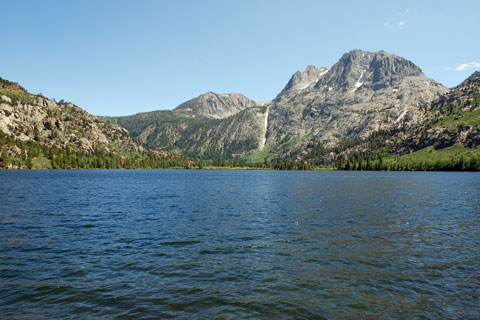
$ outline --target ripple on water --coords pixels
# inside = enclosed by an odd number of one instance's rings
[[[480,225],[480,180],[477,173],[313,172],[221,171],[42,171],[0,172],[0,223],[0,314],[7,318],[280,318],[479,318]]]

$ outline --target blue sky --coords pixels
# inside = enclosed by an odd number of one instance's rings
[[[480,1],[421,1],[357,1],[259,0],[227,1],[112,0],[52,1],[0,0],[0,77],[17,82],[33,93],[41,93],[48,97],[70,101],[96,115],[125,115],[160,109],[171,109],[183,102],[208,91],[222,93],[239,92],[257,101],[270,100],[278,94],[294,72],[305,69],[307,65],[330,67],[345,53],[353,49],[372,51],[385,50],[411,60],[421,68],[426,75],[450,87],[455,86],[480,67]]]

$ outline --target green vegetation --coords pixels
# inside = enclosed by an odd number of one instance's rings
[[[0,95],[4,95],[8,97],[12,100],[12,105],[15,105],[20,102],[20,103],[25,104],[31,104],[32,102],[32,96],[28,93],[24,91],[14,91],[2,88],[0,88]]]
[[[471,126],[480,124],[480,109],[477,110],[464,112],[460,114],[453,113],[444,118],[435,124],[437,126],[443,126],[451,128],[455,128],[462,125],[466,125]]]
[[[438,119],[427,125],[426,125],[425,129],[429,129],[438,126],[443,126],[452,129],[458,128],[460,126],[467,125],[472,126],[480,124],[480,94],[479,94],[459,105],[454,106],[450,105],[446,107],[440,107],[434,108],[431,110],[439,112],[440,116]]]
[[[396,163],[401,168],[409,168],[417,170],[425,170],[429,171],[436,170],[474,171],[480,171],[480,147],[471,149],[460,145],[455,145],[453,146],[437,150],[432,147],[428,147],[394,159],[386,159],[386,163]]]
[[[193,168],[197,166],[196,161],[183,157],[177,155],[169,154],[165,158],[153,152],[125,152],[122,154],[97,150],[92,153],[83,152],[69,147],[63,148],[59,148],[52,146],[48,146],[32,141],[22,141],[18,139],[14,139],[0,132],[0,168],[29,169],[135,169],[153,169],[176,168]]]
[[[403,156],[387,155],[383,152],[365,153],[355,153],[347,160],[341,159],[335,163],[335,168],[342,170],[377,170],[400,171],[480,171],[480,147],[470,149],[458,144],[453,146],[437,150],[432,147],[428,147]]]
[[[311,170],[326,169],[351,170],[426,171],[480,171],[480,147],[472,149],[459,145],[437,150],[432,147],[428,147],[406,155],[398,156],[390,154],[388,148],[383,147],[371,152],[355,152],[349,155],[348,159],[341,159],[329,164],[320,164],[310,160],[270,159],[271,154],[266,151],[259,151],[247,157],[242,158],[236,157],[229,160],[222,158],[211,160],[193,160],[179,156],[172,156],[162,157],[150,152],[135,152],[115,153],[98,150],[92,153],[87,153],[69,148],[62,149],[43,145],[34,141],[21,141],[0,133],[0,168],[37,169],[159,169],[173,168],[194,169],[262,169],[285,170]],[[328,152],[333,150],[322,149]],[[344,145],[350,145],[346,141]]]
[[[52,163],[50,159],[46,158],[42,155],[35,157],[30,160],[30,158],[27,158],[27,167],[33,169],[52,169]]]
[[[429,123],[411,128],[399,127],[373,132],[368,138],[344,137],[332,148],[327,148],[316,139],[313,130],[305,135],[288,135],[279,128],[279,134],[285,138],[277,144],[275,152],[267,148],[263,150],[258,150],[259,122],[258,112],[266,112],[266,107],[252,107],[228,118],[214,119],[194,114],[181,108],[175,111],[157,111],[126,117],[102,118],[107,122],[116,124],[128,129],[130,135],[141,140],[148,148],[183,152],[184,156],[172,152],[148,150],[140,152],[124,151],[121,146],[111,147],[109,152],[98,150],[91,152],[81,151],[74,142],[65,147],[55,139],[63,129],[64,134],[78,136],[92,121],[101,122],[97,119],[91,121],[84,117],[85,112],[78,107],[59,101],[60,108],[42,108],[53,120],[44,124],[50,131],[49,136],[40,134],[41,125],[32,124],[14,127],[13,136],[27,136],[35,140],[23,141],[0,132],[0,168],[15,169],[72,169],[117,168],[134,169],[138,168],[236,169],[310,170],[315,169],[364,170],[433,170],[480,171],[479,125],[480,121],[480,94],[474,90],[468,96],[464,94],[457,98],[445,98],[425,111],[432,112]],[[36,104],[35,99],[41,95],[31,95],[17,84],[0,78],[0,94],[9,97],[13,106],[17,104]],[[107,139],[121,139],[127,137],[126,131],[111,135]],[[303,116],[308,117],[313,110],[305,109]],[[450,101],[463,101],[457,107]],[[252,124],[247,131],[243,125],[247,123]],[[75,119],[79,120],[72,125],[65,125]],[[63,147],[50,146],[46,144],[56,144]],[[193,107],[185,103],[184,108]]]
[[[262,166],[270,162],[276,155],[271,153],[268,149],[264,149],[262,150],[258,150],[244,157],[243,158],[248,165],[251,165]]]
[[[140,140],[147,148],[167,150],[179,152],[187,156],[207,160],[217,159],[222,157],[230,159],[239,154],[246,154],[258,148],[258,137],[260,133],[258,114],[266,112],[266,107],[252,107],[239,112],[233,116],[219,119],[205,117],[179,107],[173,111],[157,111],[124,117],[102,118],[108,123],[116,124],[126,128],[131,136]],[[256,124],[249,128],[245,128],[245,124]],[[263,129],[263,121],[261,124]]]
[[[311,163],[302,160],[298,161],[292,160],[286,159],[288,160],[277,160],[271,163],[270,165],[272,169],[279,170],[312,170],[317,168]]]

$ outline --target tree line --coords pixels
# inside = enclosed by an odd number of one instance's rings
[[[338,170],[353,170],[376,171],[480,171],[480,156],[468,158],[462,156],[439,160],[407,161],[402,161],[398,158],[393,158],[385,159],[381,157],[373,157],[370,155],[355,155],[347,159],[342,159],[334,163],[334,168]]]
[[[167,157],[162,157],[150,151],[116,153],[98,149],[93,152],[89,153],[70,147],[61,148],[41,144],[35,141],[24,141],[8,136],[0,131],[0,168],[31,169],[163,169],[171,168],[202,169],[207,167],[232,168],[245,168],[283,170],[311,170],[319,168],[337,170],[357,170],[412,171],[480,171],[480,159],[479,155],[467,157],[460,156],[437,160],[409,161],[375,152],[355,152],[326,165],[320,158],[329,151],[318,144],[310,156],[315,155],[308,160],[276,159],[268,161],[266,157],[262,163],[247,163],[242,157],[235,157],[231,159],[219,158],[211,160],[192,159],[169,153]],[[354,141],[347,141],[336,148],[337,152],[350,146]]]
[[[149,168],[154,169],[162,169],[180,167],[187,167],[192,165],[193,160],[179,156],[173,156],[161,157],[150,151],[116,153],[98,149],[93,152],[89,153],[69,147],[61,148],[41,144],[34,141],[24,141],[13,138],[1,132],[0,133],[0,168],[35,169],[33,168],[54,169],[145,169]]]

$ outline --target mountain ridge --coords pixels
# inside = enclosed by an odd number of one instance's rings
[[[230,157],[263,151],[269,152],[271,157],[288,157],[290,149],[302,149],[308,139],[314,138],[327,147],[332,147],[340,142],[345,137],[358,138],[366,137],[374,131],[394,126],[400,122],[421,121],[422,116],[421,107],[449,90],[446,87],[426,77],[418,66],[406,59],[384,51],[374,52],[359,50],[353,50],[346,53],[330,68],[309,66],[302,72],[295,72],[281,91],[273,100],[262,105],[264,111],[252,118],[245,115],[248,109],[261,107],[256,102],[243,96],[244,103],[229,95],[234,106],[226,108],[216,93],[209,92],[186,102],[170,111],[151,113],[151,119],[144,115],[111,118],[107,120],[125,127],[134,137],[138,137],[146,146],[177,151],[186,154],[198,153],[203,157],[203,149],[222,150],[220,140],[244,146],[247,140],[250,148],[229,148],[229,152],[217,152],[217,156]],[[231,124],[235,123],[235,130],[222,133],[218,131],[220,123],[206,119],[230,119]],[[211,139],[214,132],[226,135],[225,139]],[[194,127],[204,130],[205,134],[196,135],[191,133]],[[228,111],[215,115],[216,109],[223,109]],[[203,145],[203,148],[190,149],[194,145]],[[240,119],[249,119],[249,123],[241,123]],[[249,126],[253,128],[250,132],[244,128]],[[216,153],[210,153],[210,157],[214,157]]]
[[[389,142],[383,146],[399,157],[429,147],[442,149],[460,145],[464,148],[477,148],[479,139],[479,134],[477,111],[470,108],[477,100],[479,72],[475,73],[455,88],[449,89],[424,75],[421,69],[409,60],[384,51],[373,52],[353,50],[346,53],[329,68],[310,65],[303,71],[296,71],[273,100],[259,103],[238,93],[222,94],[208,92],[185,102],[171,110],[158,110],[120,117],[93,117],[71,103],[58,103],[38,95],[30,95],[16,83],[0,79],[0,131],[24,141],[38,141],[54,146],[72,147],[86,153],[101,149],[110,152],[139,151],[152,149],[177,152],[189,157],[207,160],[240,158],[257,163],[268,161],[306,161],[319,164],[346,163],[350,154],[361,152],[377,152],[371,145],[379,146],[378,136]]]

